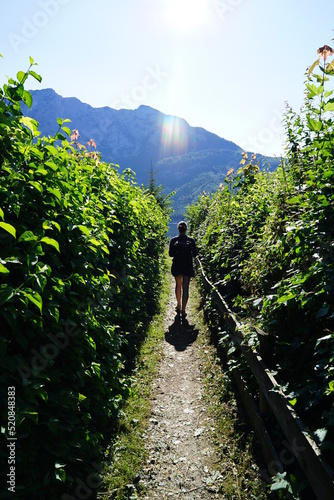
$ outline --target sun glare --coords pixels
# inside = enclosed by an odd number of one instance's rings
[[[162,128],[161,143],[161,148],[163,152],[169,151],[173,151],[175,153],[185,153],[188,149],[188,133],[187,126],[185,121],[175,117],[171,116],[166,116],[164,120]]]
[[[164,16],[165,20],[170,27],[181,34],[186,35],[194,33],[208,21],[210,11],[209,0],[169,0]]]

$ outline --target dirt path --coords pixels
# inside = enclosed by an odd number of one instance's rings
[[[208,413],[203,397],[203,389],[201,369],[201,358],[196,340],[199,333],[196,325],[194,305],[189,303],[187,320],[178,319],[175,312],[174,284],[171,280],[171,292],[165,319],[165,341],[162,346],[164,355],[157,378],[153,385],[152,402],[152,414],[150,420],[150,426],[146,434],[149,457],[148,463],[144,470],[147,492],[140,498],[149,499],[157,498],[162,499],[200,499],[222,498],[218,491],[219,474],[214,469],[214,463],[219,461],[211,442],[213,427],[213,422]],[[192,286],[189,293],[192,294]]]

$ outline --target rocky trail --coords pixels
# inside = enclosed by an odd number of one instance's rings
[[[215,348],[209,343],[207,327],[201,318],[202,313],[199,309],[199,300],[195,283],[191,284],[187,318],[183,320],[177,317],[175,310],[174,283],[171,279],[170,296],[165,316],[165,338],[162,343],[163,357],[152,391],[151,415],[145,437],[149,459],[139,476],[145,492],[131,498],[153,499],[164,499],[265,498],[264,487],[256,464],[248,462],[243,453],[250,447],[246,439],[243,447],[243,435],[235,435],[236,443],[232,442],[238,416],[237,404],[234,398],[224,403],[218,393],[214,400],[206,392],[204,379],[220,377],[221,367],[217,365]],[[216,431],[217,417],[228,422],[226,433],[231,435],[220,436],[218,444]],[[213,405],[220,405],[223,409],[215,413],[211,411]],[[211,360],[211,373],[207,373],[208,356]],[[255,484],[259,494],[254,496],[251,492]]]

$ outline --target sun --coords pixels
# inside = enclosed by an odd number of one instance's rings
[[[170,28],[182,35],[187,35],[196,33],[199,29],[206,24],[209,18],[210,10],[210,0],[169,0],[164,14],[164,18]]]

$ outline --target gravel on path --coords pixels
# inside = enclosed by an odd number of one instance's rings
[[[149,458],[143,473],[146,489],[144,499],[200,499],[222,498],[218,492],[219,474],[214,468],[214,464],[219,461],[211,439],[214,424],[208,413],[203,396],[203,387],[201,371],[201,359],[196,340],[199,333],[194,320],[193,310],[190,306],[185,320],[177,316],[175,310],[174,285],[171,281],[171,295],[166,315],[165,341],[163,345],[163,358],[157,378],[153,384],[152,397],[152,406],[150,422],[146,435]]]

